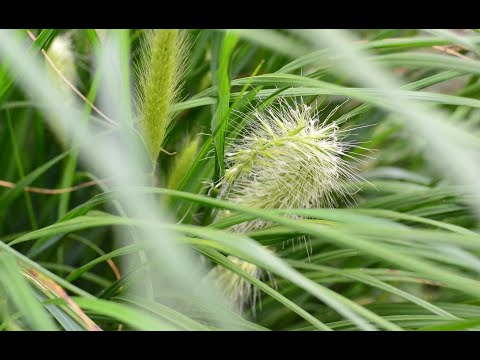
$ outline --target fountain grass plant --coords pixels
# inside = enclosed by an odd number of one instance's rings
[[[35,40],[24,30],[0,30],[0,330],[473,330],[480,326],[479,228],[480,61],[478,57],[479,34],[472,30],[271,30],[110,30],[99,35],[94,29],[77,30],[68,42],[68,30],[32,30]],[[52,118],[69,125],[73,139],[62,145],[53,140]],[[154,171],[140,169],[132,144],[141,136]],[[80,93],[75,94],[44,62],[42,48]],[[152,177],[151,186],[135,186],[135,178]],[[134,103],[133,122],[124,121],[129,104]],[[298,245],[295,239],[307,240],[308,250]],[[165,220],[152,204],[162,204]]]

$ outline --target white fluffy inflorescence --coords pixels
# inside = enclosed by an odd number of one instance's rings
[[[253,286],[250,282],[230,271],[220,266],[216,266],[211,271],[209,275],[211,279],[214,279],[216,283],[220,285],[220,289],[225,297],[231,309],[242,314],[246,307],[250,306],[254,312],[257,299],[259,298],[259,292],[257,288]],[[228,256],[228,259],[237,266],[251,276],[258,279],[262,277],[263,273],[261,269],[255,265],[232,256]]]
[[[350,180],[357,180],[355,162],[347,161],[351,156],[347,151],[354,145],[345,141],[346,131],[340,130],[335,122],[327,123],[336,109],[321,122],[318,112],[312,112],[312,108],[303,103],[291,105],[282,99],[277,107],[271,106],[262,112],[254,111],[254,119],[228,147],[226,155],[226,171],[221,183],[221,192],[226,199],[239,204],[266,209],[282,209],[328,207],[335,207],[338,198],[348,199],[353,189]],[[237,226],[236,231],[248,231],[264,227],[262,221],[256,221]]]
[[[253,118],[227,146],[226,157],[226,172],[219,185],[221,196],[229,201],[251,207],[266,209],[283,209],[329,207],[334,207],[339,199],[349,200],[353,191],[357,190],[352,183],[362,178],[356,174],[356,159],[348,152],[356,144],[345,141],[348,131],[340,129],[336,123],[330,120],[338,106],[321,122],[319,113],[302,102],[292,106],[283,98],[276,106],[271,106],[262,111],[254,110]],[[241,312],[246,305],[255,305],[256,293],[248,281],[222,268],[212,269],[212,274],[223,286],[224,292],[231,306]],[[271,224],[261,219],[256,219],[233,226],[230,230],[236,232],[246,232],[261,229]],[[266,276],[258,267],[229,255],[230,260],[256,278]],[[225,217],[226,213],[220,213],[219,218]]]
[[[64,34],[56,37],[50,45],[47,51],[47,54],[58,69],[66,79],[73,83],[77,80],[77,74],[75,64],[75,58],[72,41],[70,35]],[[69,94],[72,92],[69,87],[53,69],[50,64],[47,65],[48,71],[52,74],[52,78],[56,81],[58,87],[63,91]]]
[[[46,65],[49,76],[54,82],[58,90],[62,92],[68,105],[72,104],[75,98],[70,86],[64,79],[68,80],[74,86],[78,79],[78,75],[76,70],[74,48],[70,35],[69,33],[56,36],[50,45],[46,53],[55,66],[52,66],[48,61]],[[55,129],[57,138],[61,145],[65,148],[68,146],[71,136],[70,131],[62,119],[56,119],[58,124]],[[60,72],[62,76],[59,75]]]

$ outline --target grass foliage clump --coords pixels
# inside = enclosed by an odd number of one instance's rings
[[[480,223],[480,152],[480,85],[479,32],[472,30],[201,30],[68,30],[0,30],[0,330],[203,330],[478,330],[480,326]]]

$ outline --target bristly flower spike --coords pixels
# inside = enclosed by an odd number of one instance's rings
[[[260,112],[255,110],[253,119],[228,146],[226,154],[226,173],[220,184],[220,189],[223,197],[231,201],[248,206],[266,209],[279,209],[329,207],[335,207],[339,198],[349,200],[351,194],[357,189],[351,186],[353,181],[362,179],[356,173],[356,161],[348,152],[356,144],[345,141],[348,131],[340,129],[335,122],[328,122],[333,112],[324,120],[320,120],[318,112],[312,112],[311,108],[302,102],[292,105],[282,98],[276,106],[271,106]],[[248,231],[262,227],[260,220],[255,227],[252,223],[241,224],[236,230]]]
[[[65,78],[69,80],[71,83],[75,83],[78,77],[75,64],[75,57],[71,38],[69,34],[63,34],[55,37],[46,52],[48,56]],[[50,64],[46,64],[52,79],[55,79],[56,84],[63,93],[71,94],[71,90],[68,85],[63,80],[53,69]]]
[[[50,45],[46,53],[57,69],[71,84],[75,84],[78,80],[78,75],[75,64],[75,56],[72,41],[70,34],[67,33],[56,36]],[[74,100],[74,94],[69,86],[55,70],[51,64],[47,62],[46,65],[49,76],[54,82],[56,87],[63,93],[67,102],[71,104]],[[62,147],[66,148],[69,142],[70,135],[64,121],[59,120],[56,130],[56,136]]]
[[[137,68],[139,83],[137,87],[137,102],[139,114],[139,125],[141,134],[154,168],[158,157],[172,123],[173,114],[172,107],[177,100],[180,92],[182,79],[185,72],[187,45],[186,32],[175,29],[166,29],[164,30],[148,30],[144,39],[139,62]]]
[[[261,111],[253,110],[253,120],[243,127],[238,136],[227,143],[226,158],[226,171],[218,186],[222,197],[232,202],[250,207],[266,209],[282,209],[335,207],[339,198],[348,202],[354,192],[359,188],[351,184],[362,179],[357,173],[356,163],[360,160],[349,152],[357,144],[345,141],[350,130],[342,130],[331,118],[338,109],[338,105],[322,122],[319,112],[302,102],[291,105],[282,97],[277,104],[272,105]],[[233,273],[228,276],[218,276],[222,271],[216,267],[212,272],[224,286],[224,293],[233,309],[243,309],[245,304],[252,304],[253,289],[246,290],[251,284]],[[268,227],[270,223],[260,219],[256,219],[233,226],[230,230],[236,232],[247,232]],[[257,278],[266,277],[264,273],[254,265],[233,257],[228,257]],[[219,218],[225,217],[225,213],[220,213]],[[241,117],[240,122],[245,122]]]

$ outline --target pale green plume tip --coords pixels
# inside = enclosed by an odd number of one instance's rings
[[[185,71],[186,54],[187,50],[186,32],[174,29],[167,30],[148,30],[143,43],[139,65],[137,69],[139,79],[137,93],[140,131],[154,168],[159,154],[163,146],[172,122],[172,106],[178,98],[182,79]]]
[[[70,36],[66,34],[64,34],[55,37],[55,38],[50,45],[47,51],[48,56],[65,78],[73,84],[77,81],[77,74],[75,64],[75,59],[72,42]],[[71,96],[71,90],[68,85],[60,76],[51,65],[47,63],[47,70],[59,89],[69,96]]]
[[[220,288],[218,289],[223,296],[231,310],[242,314],[246,308],[250,307],[254,313],[257,300],[259,300],[260,296],[259,290],[255,287],[247,280],[228,270],[221,266],[215,266],[209,273],[207,277],[210,280]],[[228,260],[229,260],[249,275],[257,279],[265,278],[265,274],[262,269],[253,264],[233,256],[228,256]]]
[[[71,84],[75,85],[78,79],[78,76],[75,65],[75,57],[71,37],[67,34],[63,34],[55,37],[55,38],[50,45],[46,53],[57,69]],[[74,94],[70,87],[54,68],[50,63],[46,62],[47,73],[54,82],[56,87],[64,94],[66,101],[70,103],[73,102]],[[66,149],[68,142],[69,136],[67,127],[65,126],[65,122],[60,119],[58,119],[56,128],[55,129],[56,135],[62,146]]]
[[[182,147],[176,153],[173,165],[170,169],[167,179],[166,184],[167,189],[177,189],[188,170],[195,159],[199,149],[200,143],[200,138],[197,136],[188,139]]]

